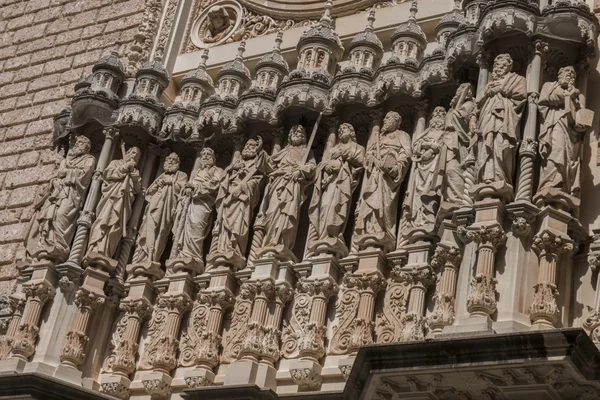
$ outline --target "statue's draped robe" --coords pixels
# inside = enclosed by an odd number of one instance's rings
[[[265,200],[267,202],[264,213],[265,234],[258,256],[271,252],[278,257],[287,260],[293,260],[294,256],[291,251],[296,239],[300,209],[306,197],[306,187],[312,179],[317,165],[311,150],[305,165],[300,165],[307,150],[306,146],[294,146],[288,145],[269,159],[270,168],[269,183]],[[292,176],[295,171],[301,171],[301,177],[297,179]]]
[[[345,144],[339,143],[330,150],[331,157],[320,165],[316,173],[316,179],[309,210],[310,227],[307,250],[310,254],[314,254],[317,247],[321,246],[329,252],[337,253],[341,257],[347,256],[348,252],[343,236],[347,223],[351,206],[352,196],[359,182],[364,163],[365,149],[355,142],[351,141]],[[330,174],[324,170],[325,163],[337,163],[340,167],[338,171]]]
[[[210,258],[221,257],[231,262],[237,267],[242,266],[245,259],[245,254],[247,247],[250,225],[252,221],[253,212],[259,200],[260,185],[266,170],[266,153],[261,152],[256,158],[243,161],[243,167],[237,170],[233,168],[235,161],[225,170],[225,175],[222,181],[216,203],[218,207],[217,219],[213,231],[213,240],[215,244],[210,246],[214,251]]]
[[[43,205],[37,214],[32,220],[26,245],[26,249],[28,257],[36,258],[45,254],[50,256],[59,262],[65,261],[70,251],[70,245],[76,229],[76,221],[83,202],[83,196],[91,181],[96,162],[95,158],[87,153],[74,157],[68,156],[60,163],[59,170],[65,173],[64,178],[56,178],[51,181],[47,196],[43,201]]]
[[[543,86],[538,103],[543,122],[538,139],[539,141],[540,149],[545,148],[548,152],[547,158],[543,158],[538,193],[549,192],[556,189],[570,195],[578,196],[580,188],[579,176],[580,170],[580,144],[579,133],[574,130],[572,115],[579,108],[578,99],[568,99],[564,90],[558,82],[548,82]],[[566,101],[570,102],[569,108],[565,107]]]
[[[179,170],[172,174],[164,173],[159,176],[148,188],[145,195],[147,203],[145,214],[138,235],[135,251],[132,260],[133,264],[145,262],[159,262],[166,245],[167,240],[173,225],[177,202],[187,180],[187,175]],[[158,183],[164,181],[164,186],[160,187]]]
[[[494,184],[494,187],[501,188],[505,191],[512,190],[512,179],[516,155],[516,148],[519,135],[518,131],[524,103],[527,95],[526,82],[525,78],[515,73],[510,72],[498,80],[489,83],[485,95],[480,101],[480,109],[478,127],[480,135],[477,152],[476,175],[477,183]],[[487,91],[494,86],[498,86],[500,91],[494,95]]]
[[[470,121],[476,108],[472,98],[458,103],[447,112],[446,119],[444,142],[447,149],[446,156],[446,164],[444,180],[442,190],[442,196],[444,201],[455,205],[460,205],[464,203],[464,199],[465,181],[464,177],[465,169],[464,165],[467,158],[468,147],[471,143]]]
[[[410,136],[406,132],[396,131],[381,136],[379,141],[381,161],[388,167],[396,166],[399,172],[394,178],[385,170],[374,164],[378,156],[377,147],[377,141],[373,138],[369,146],[366,157],[366,166],[361,195],[359,201],[353,239],[353,247],[359,250],[367,245],[383,248],[386,252],[394,250],[396,245],[396,232],[399,189],[409,166],[412,152]]]
[[[223,170],[215,166],[198,170],[190,183],[193,188],[190,194],[191,198],[186,209],[179,209],[175,225],[183,224],[179,239],[177,238],[180,248],[177,257],[192,258],[202,263],[204,242],[210,231],[214,207],[219,188],[220,182],[223,176]],[[183,205],[185,198],[178,204]]]
[[[413,168],[403,207],[408,228],[423,228],[430,232],[434,228],[436,217],[440,202],[442,181],[444,173],[447,149],[443,141],[445,132],[441,129],[430,128],[414,141],[413,150]]]
[[[104,171],[104,182],[102,188],[102,196],[96,209],[96,218],[91,228],[88,251],[90,253],[97,253],[112,258],[114,255],[120,240],[126,234],[127,223],[131,214],[132,206],[135,196],[141,192],[141,181],[139,171],[135,169],[122,173],[118,168],[125,164],[125,160],[113,160]]]

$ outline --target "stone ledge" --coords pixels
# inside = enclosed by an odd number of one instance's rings
[[[0,398],[14,399],[57,400],[114,400],[114,398],[95,391],[76,386],[57,379],[37,374],[26,373],[22,374],[6,374],[0,375]]]
[[[412,375],[416,369],[426,370],[432,373],[451,370],[460,372],[486,365],[508,369],[530,363],[543,364],[567,363],[579,374],[580,380],[597,381],[600,377],[600,352],[585,331],[580,328],[568,328],[526,333],[494,334],[465,338],[439,339],[388,345],[370,345],[360,349],[354,364],[361,368],[353,368],[344,391],[344,399],[357,399],[368,392],[375,376],[388,374],[393,371],[394,376]]]
[[[185,390],[182,397],[187,400],[203,400],[207,399],[216,400],[314,400],[340,400],[345,399],[341,392],[310,392],[278,395],[270,389],[262,389],[255,385],[234,385],[230,386],[212,386],[189,390]]]

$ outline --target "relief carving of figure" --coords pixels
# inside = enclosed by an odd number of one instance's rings
[[[476,153],[476,184],[472,192],[480,198],[491,194],[502,198],[511,199],[513,191],[512,179],[516,158],[517,142],[519,138],[519,125],[527,94],[526,79],[512,71],[513,61],[509,54],[501,54],[495,59],[490,81],[486,87],[484,96],[479,101],[479,116],[476,133],[479,135]]]
[[[43,197],[38,201],[36,207],[39,211],[32,220],[26,245],[27,257],[32,259],[51,258],[58,262],[66,261],[70,250],[70,244],[74,236],[78,214],[83,202],[83,196],[91,181],[96,162],[95,158],[89,154],[91,147],[91,141],[86,136],[76,136],[74,144],[67,156],[61,163],[56,177],[50,181],[50,186]]]
[[[214,6],[208,11],[207,24],[204,33],[203,41],[206,43],[215,43],[221,41],[233,28],[233,24],[229,15],[225,7],[219,6]]]
[[[312,180],[316,167],[316,163],[312,151],[306,146],[306,136],[304,126],[296,125],[291,128],[288,138],[288,145],[269,158],[269,182],[263,206],[264,221],[266,228],[265,235],[258,256],[271,255],[285,261],[297,259],[292,252],[297,232],[300,209],[306,197],[306,188]]]
[[[442,189],[443,204],[442,207],[445,211],[449,211],[456,207],[460,207],[464,202],[465,178],[464,179],[466,161],[469,147],[477,142],[472,142],[473,137],[472,130],[475,129],[476,120],[475,116],[476,107],[473,95],[473,86],[469,83],[465,83],[460,85],[455,96],[451,101],[450,105],[451,107],[446,116],[444,141],[447,148],[446,159],[446,167]]]
[[[585,126],[578,125],[576,119],[576,112],[582,108],[579,101],[579,90],[575,87],[576,75],[574,67],[565,67],[560,69],[557,82],[548,82],[543,85],[538,104],[543,121],[539,136],[539,150],[542,160],[540,180],[536,197],[536,202],[543,206],[544,201],[563,200],[572,208],[579,204],[580,180],[580,148],[582,141],[581,133],[585,131]]]
[[[364,164],[365,152],[364,147],[356,143],[356,135],[352,125],[345,123],[338,128],[338,143],[330,149],[326,159],[321,162],[316,173],[316,181],[309,209],[310,226],[307,249],[308,255],[317,255],[323,253],[332,253],[340,257],[348,256],[348,249],[344,240],[343,235],[348,219],[351,206],[352,196],[358,185]]]
[[[442,182],[444,174],[447,149],[444,142],[445,133],[444,128],[446,113],[444,107],[436,107],[432,114],[429,126],[420,136],[414,139],[412,150],[413,169],[406,196],[403,206],[404,213],[403,218],[408,229],[422,229],[427,233],[433,233],[440,203]]]
[[[159,263],[167,242],[173,224],[177,202],[187,180],[187,174],[179,170],[180,164],[179,156],[175,153],[171,153],[164,160],[164,172],[145,190],[145,196],[147,203],[145,214],[138,234],[135,251],[132,260],[132,264],[148,263]]]
[[[223,174],[223,170],[215,166],[216,159],[214,151],[210,148],[204,147],[200,153],[199,167],[189,183],[185,185],[184,195],[179,203],[178,208],[174,234],[175,258],[188,259],[188,263],[203,266],[203,248],[204,242],[209,233],[212,221],[213,209]]]
[[[247,141],[241,154],[241,159],[234,159],[231,165],[225,169],[224,175],[216,202],[219,207],[216,222],[213,231],[213,242],[209,259],[211,263],[220,260],[238,269],[245,264],[245,253],[247,248],[250,225],[252,221],[253,212],[259,200],[260,185],[267,170],[267,155],[262,148],[262,140],[258,138]]]
[[[132,209],[132,204],[136,195],[142,192],[141,180],[137,165],[142,154],[138,147],[131,147],[124,155],[124,159],[113,160],[104,171],[104,182],[102,188],[102,196],[96,208],[96,218],[90,230],[88,254],[95,253],[111,259],[115,253],[120,240],[124,235]]]
[[[412,152],[411,147],[411,137],[405,132],[400,130],[401,116],[396,112],[391,111],[385,117],[380,131],[370,142],[368,146],[365,161],[365,176],[357,209],[357,216],[353,239],[353,247],[357,250],[373,247],[379,247],[387,251],[395,250],[396,243],[396,221],[398,205],[399,188],[410,165]]]

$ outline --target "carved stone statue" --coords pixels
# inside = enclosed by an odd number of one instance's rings
[[[164,172],[145,190],[145,196],[147,203],[145,214],[137,238],[135,251],[132,260],[132,264],[159,263],[173,225],[177,202],[187,180],[187,174],[179,170],[180,164],[179,156],[175,153],[171,153],[164,160]]]
[[[306,188],[312,179],[316,168],[316,164],[313,153],[306,145],[306,136],[304,127],[300,125],[292,126],[289,134],[287,146],[269,158],[270,175],[265,202],[263,206],[264,222],[266,230],[258,256],[270,255],[285,261],[296,259],[291,250],[294,244],[298,227],[298,220],[301,207],[306,197]]]
[[[213,6],[208,12],[207,25],[203,40],[206,43],[214,43],[218,42],[226,36],[232,28],[232,21],[225,7],[219,6]]]
[[[351,206],[352,196],[358,185],[364,164],[365,148],[356,143],[356,135],[352,125],[345,123],[338,128],[338,143],[330,149],[325,159],[320,164],[316,174],[316,181],[309,209],[310,226],[307,249],[308,255],[317,255],[321,253],[332,253],[340,257],[348,256],[348,249],[344,240],[343,235],[348,219]]]
[[[211,263],[221,261],[236,268],[240,268],[244,265],[250,226],[254,210],[259,200],[260,185],[267,170],[267,155],[262,148],[262,139],[251,139],[247,141],[241,154],[241,159],[234,159],[231,165],[225,169],[223,178],[217,199],[218,211],[217,218],[213,232],[213,242],[209,259]]]
[[[546,82],[542,88],[538,104],[543,121],[539,136],[539,150],[542,160],[540,180],[536,197],[536,202],[541,206],[544,202],[563,201],[571,208],[577,207],[579,203],[580,181],[580,148],[582,141],[581,132],[585,131],[585,126],[577,124],[576,112],[581,109],[579,98],[579,90],[575,87],[576,75],[574,67],[565,67],[560,69],[557,82]]]
[[[365,162],[365,176],[357,209],[357,215],[353,239],[353,248],[359,250],[371,247],[377,247],[382,248],[386,251],[393,251],[396,245],[396,221],[398,206],[399,188],[409,167],[412,153],[410,136],[406,132],[399,130],[401,118],[397,112],[388,112],[384,119],[380,132],[369,142]]]
[[[447,148],[446,159],[446,165],[442,190],[443,203],[441,208],[445,211],[449,211],[453,208],[459,207],[464,204],[465,178],[465,163],[467,160],[469,146],[477,142],[472,142],[473,138],[472,131],[475,127],[476,121],[475,115],[476,107],[473,95],[473,86],[469,83],[464,83],[459,86],[455,96],[451,101],[450,105],[451,107],[446,116],[444,141]]]
[[[61,163],[58,169],[57,176],[50,181],[49,187],[42,198],[38,200],[36,207],[39,211],[32,220],[26,246],[27,257],[33,259],[51,258],[57,262],[64,262],[69,254],[71,242],[75,233],[77,217],[83,202],[83,196],[91,181],[96,161],[94,157],[89,154],[91,147],[90,140],[84,136],[76,136],[74,144],[67,156]]]
[[[442,182],[444,173],[447,149],[444,142],[445,133],[444,129],[446,114],[444,107],[436,107],[432,114],[429,126],[422,134],[414,139],[412,150],[413,169],[403,207],[404,213],[403,217],[407,228],[412,230],[417,229],[429,234],[434,233],[436,218],[440,203]]]
[[[142,153],[138,147],[132,147],[125,153],[124,158],[112,161],[104,171],[104,182],[102,188],[102,196],[96,209],[96,218],[90,230],[88,254],[96,253],[107,258],[113,258],[120,240],[124,236],[135,196],[142,191],[140,175],[137,166]]]
[[[185,186],[184,195],[180,201],[178,206],[176,222],[174,226],[174,244],[175,250],[174,254],[176,258],[186,260],[186,264],[195,265],[201,268],[203,264],[203,249],[204,241],[210,232],[212,220],[213,209],[223,174],[223,170],[215,166],[216,158],[212,148],[204,147],[200,153],[199,167],[190,181]]]
[[[501,54],[495,59],[490,81],[486,87],[484,96],[479,102],[479,116],[476,133],[479,135],[476,153],[476,184],[472,192],[478,197],[484,197],[490,195],[508,199],[512,197],[513,188],[512,179],[516,158],[517,142],[519,138],[519,124],[527,94],[526,81],[524,77],[512,72],[513,60],[509,54]]]

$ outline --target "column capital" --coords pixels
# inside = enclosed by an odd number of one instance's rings
[[[534,56],[541,56],[545,54],[548,50],[549,47],[547,42],[544,41],[538,38],[529,44],[531,50]]]
[[[131,298],[126,298],[121,301],[119,305],[119,309],[124,312],[130,315],[134,315],[141,319],[145,319],[147,317],[151,315],[153,307],[148,299],[144,298],[137,298],[135,299]]]
[[[91,291],[85,288],[79,288],[75,294],[74,303],[80,308],[88,308],[94,310],[105,303],[105,296]]]
[[[435,275],[430,267],[425,267],[423,268],[417,268],[403,269],[398,272],[398,281],[408,283],[411,287],[418,286],[425,288],[429,287],[435,280]]]
[[[447,266],[458,268],[462,260],[462,253],[461,249],[456,246],[451,246],[442,244],[438,244],[436,248],[433,256],[431,260],[431,266],[435,268],[441,268]]]
[[[166,293],[160,295],[158,299],[158,306],[173,312],[183,313],[191,308],[192,302],[188,294],[184,293]]]
[[[569,253],[574,249],[573,240],[565,236],[559,235],[547,230],[545,230],[535,235],[531,246],[534,251],[540,258],[547,257],[557,258],[564,253]]]
[[[117,139],[120,133],[119,129],[116,127],[112,126],[108,126],[103,128],[103,133],[105,137],[105,139],[109,139],[113,140]]]
[[[54,297],[55,290],[48,281],[30,281],[23,284],[22,290],[28,300],[31,299],[38,300],[41,304],[45,304],[49,300]]]
[[[343,279],[344,282],[348,288],[355,288],[361,291],[370,291],[376,294],[378,292],[386,287],[386,282],[384,277],[382,273],[378,271],[368,273],[362,273],[346,274]]]
[[[303,278],[298,281],[297,286],[298,291],[302,293],[306,293],[312,296],[316,296],[315,295],[324,297],[325,299],[329,299],[336,294],[339,288],[337,284],[330,276],[326,278],[315,279],[307,278]]]
[[[497,224],[492,225],[488,225],[472,226],[468,228],[466,234],[468,242],[469,241],[475,242],[481,246],[491,246],[495,251],[506,242],[507,237],[502,227]]]
[[[198,300],[200,303],[209,305],[211,307],[216,307],[220,308],[224,310],[229,308],[233,306],[235,299],[233,295],[229,289],[222,290],[207,290],[203,291],[198,294]]]

